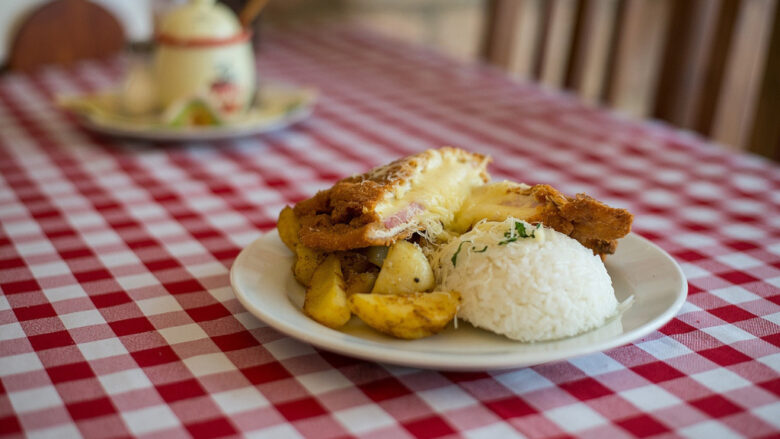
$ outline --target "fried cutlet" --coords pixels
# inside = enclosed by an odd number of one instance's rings
[[[456,213],[475,186],[482,185],[489,180],[486,168],[490,160],[485,156],[450,147],[429,150],[398,160],[363,174],[350,177],[339,181],[331,188],[318,193],[312,198],[299,202],[294,208],[294,212],[300,223],[299,237],[302,244],[308,247],[329,251],[353,249],[377,245],[389,245],[398,240],[406,239],[416,232],[423,233],[430,238],[434,238],[453,222]]]
[[[542,184],[533,186],[510,182],[501,182],[475,187],[456,216],[451,228],[457,233],[464,233],[480,220],[503,221],[510,216],[533,223],[539,222],[573,238],[600,255],[613,254],[617,245],[617,240],[630,232],[633,216],[625,209],[613,208],[585,194],[578,194],[574,197],[567,197],[549,185]]]

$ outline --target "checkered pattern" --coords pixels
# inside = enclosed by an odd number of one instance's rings
[[[249,437],[503,437],[757,437],[777,435],[780,423],[780,167],[755,157],[728,152],[693,136],[655,123],[638,123],[580,104],[576,99],[512,81],[487,67],[462,65],[425,50],[412,48],[355,29],[317,28],[291,33],[263,33],[259,64],[264,77],[317,86],[323,94],[313,118],[295,128],[269,135],[218,143],[158,146],[100,138],[82,129],[51,103],[53,95],[101,89],[119,79],[125,66],[121,60],[83,65],[74,71],[48,70],[34,76],[7,75],[0,80],[0,431],[6,436],[55,437],[211,437],[240,434]],[[495,177],[552,184],[568,193],[586,192],[636,214],[635,230],[665,249],[680,262],[689,280],[690,295],[679,315],[662,329],[630,345],[564,362],[490,373],[444,373],[374,364],[325,352],[282,335],[249,315],[231,294],[227,270],[240,249],[274,225],[278,211],[345,176],[422,149],[450,144],[493,155]]]

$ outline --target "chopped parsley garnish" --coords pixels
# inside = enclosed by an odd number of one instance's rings
[[[462,241],[459,245],[457,250],[453,255],[451,259],[453,266],[456,266],[458,256],[461,251],[464,244],[467,243],[471,243],[471,241],[467,240],[466,241]],[[476,250],[476,247],[472,246],[471,250],[476,253],[482,253],[486,251],[488,247],[487,244],[483,249],[479,250]]]
[[[526,232],[525,224],[521,222],[514,222],[514,228],[504,233],[505,240],[499,242],[499,245],[505,245],[509,243],[514,242],[518,240],[518,238],[535,238],[535,230],[537,230],[541,227],[541,223],[538,223],[535,229],[530,232],[530,234]]]
[[[517,241],[520,238],[535,238],[535,231],[540,229],[543,225],[541,223],[537,223],[534,229],[530,230],[530,234],[526,229],[525,223],[516,221],[513,228],[504,233],[504,240],[499,242],[498,245],[505,245],[509,243]],[[458,257],[465,243],[473,243],[469,240],[461,241],[456,251],[451,258],[452,266],[456,266]],[[482,253],[486,251],[488,247],[486,244],[482,249],[477,250],[473,245],[470,250],[475,253]]]
[[[517,240],[517,237],[512,237],[505,240],[499,242],[498,245],[505,245],[511,242],[513,242]],[[505,233],[505,237],[506,237],[508,233],[508,231],[506,235]]]
[[[461,250],[463,245],[466,243],[471,243],[471,241],[465,240],[467,241],[462,241],[459,245],[457,250],[453,255],[451,259],[453,266],[456,266],[457,260],[457,258]]]

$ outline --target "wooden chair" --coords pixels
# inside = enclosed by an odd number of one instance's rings
[[[606,104],[639,117],[661,118],[679,126],[697,131],[731,148],[745,149],[780,161],[780,4],[775,0],[490,0],[483,54],[486,59],[520,76],[533,79],[549,86],[574,90],[586,100]]]
[[[125,35],[122,27],[115,17],[100,6],[85,0],[55,0],[44,5],[29,15],[16,32],[10,51],[8,66],[11,70],[31,71],[48,64],[70,65],[76,61],[84,59],[106,57],[117,53],[125,47]]]

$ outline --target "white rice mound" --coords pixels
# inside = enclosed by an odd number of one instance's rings
[[[576,335],[601,326],[611,317],[618,313],[618,304],[610,278],[601,259],[575,240],[550,228],[535,226],[510,217],[505,222],[484,222],[477,225],[473,230],[454,239],[440,247],[431,259],[439,289],[460,292],[462,300],[457,316],[478,327],[524,342],[551,340]],[[515,230],[515,222],[524,223],[528,235],[533,229],[534,237],[522,238],[514,232],[515,241],[498,245],[507,239],[505,233]],[[456,265],[451,262],[457,252]]]

